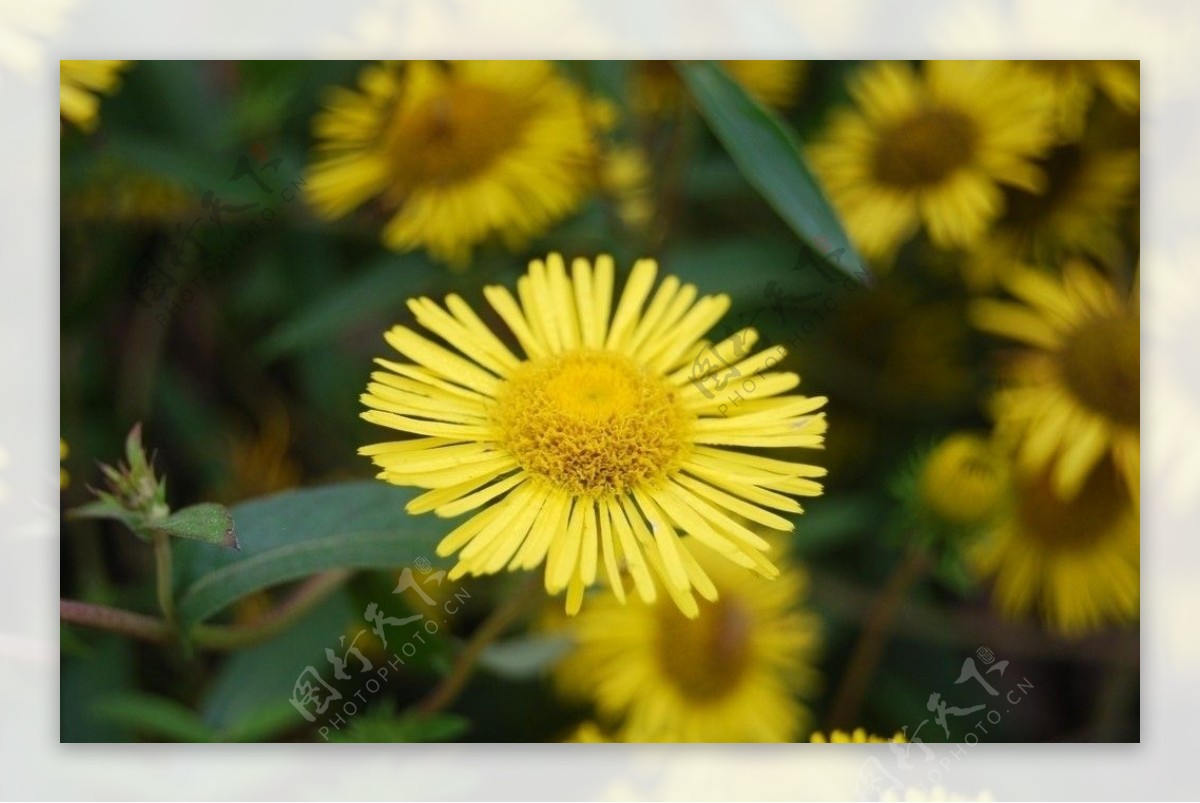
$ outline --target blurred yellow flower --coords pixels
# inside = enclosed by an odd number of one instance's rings
[[[965,264],[965,277],[969,286],[978,290],[990,289],[1017,264],[1057,264],[1069,256],[1088,256],[1110,265],[1119,257],[1122,247],[1119,235],[1122,213],[1136,201],[1136,189],[1139,179],[1139,155],[1136,149],[1113,148],[1096,136],[1089,141],[1055,149],[1043,165],[1048,176],[1048,184],[1044,193],[1036,194],[1013,188],[1006,190],[1006,213],[978,245]]]
[[[976,242],[1003,209],[1002,184],[1037,192],[1044,187],[1044,176],[1032,160],[1045,152],[1053,140],[1050,99],[1045,82],[1017,63],[991,61],[926,61],[919,73],[905,63],[883,62],[865,67],[849,84],[857,108],[836,110],[822,138],[810,150],[812,165],[862,254],[886,265],[898,247],[924,225],[933,243],[940,247],[962,247]]]
[[[183,186],[156,174],[104,161],[86,181],[63,197],[63,215],[97,222],[169,222],[181,218],[195,207],[195,200]]]
[[[599,181],[601,189],[612,198],[621,221],[628,227],[635,230],[644,229],[651,219],[654,211],[651,195],[650,178],[651,170],[645,153],[641,148],[629,146],[607,148],[602,155],[599,170]]]
[[[860,727],[849,733],[839,730],[833,730],[827,735],[819,730],[810,735],[809,743],[890,743],[902,743],[906,741],[902,734],[898,733],[891,738],[887,738],[868,733],[865,729]]]
[[[813,691],[819,680],[814,664],[819,638],[817,617],[799,607],[806,592],[807,574],[781,558],[781,576],[770,582],[710,553],[696,555],[715,586],[715,602],[704,602],[698,619],[686,619],[674,606],[635,602],[625,605],[611,593],[598,598],[568,629],[578,646],[557,666],[555,677],[564,695],[594,702],[600,717],[617,725],[620,742],[779,742],[792,740],[806,728],[811,714],[796,697]]]
[[[1048,79],[1052,92],[1056,126],[1063,139],[1072,140],[1080,138],[1085,132],[1088,113],[1098,88],[1122,111],[1136,114],[1140,101],[1140,66],[1137,60],[1048,60],[1031,62],[1032,67]]]
[[[608,743],[612,741],[595,722],[587,721],[582,723],[563,741],[569,743]]]
[[[793,60],[727,60],[719,62],[733,80],[739,84],[754,98],[767,105],[781,108],[789,105],[794,101],[807,74],[808,62]],[[635,109],[646,114],[663,115],[677,110],[683,106],[687,97],[685,88],[670,61],[652,60],[634,63],[632,102]]]
[[[923,508],[950,525],[967,526],[985,522],[996,510],[1006,491],[1007,471],[1003,461],[993,445],[988,439],[972,433],[962,432],[952,434],[941,441],[925,459],[918,477],[918,490]]]
[[[132,62],[122,60],[61,60],[60,65],[60,115],[83,131],[89,133],[95,130],[99,122],[99,94],[112,94],[119,85],[120,75]]]
[[[1089,472],[1075,497],[1064,501],[1057,493],[1047,472],[1016,478],[1012,510],[973,547],[972,560],[981,577],[994,577],[993,599],[999,610],[1012,617],[1036,610],[1053,630],[1075,637],[1111,623],[1135,620],[1139,604],[1139,521],[1137,509],[1110,460],[1103,460]]]
[[[60,489],[64,489],[68,487],[69,483],[69,474],[66,468],[60,467]],[[69,453],[69,447],[65,439],[60,438],[60,463],[68,457]],[[6,461],[2,458],[0,458],[0,466]]]
[[[1067,262],[1060,280],[1030,269],[1017,269],[1004,284],[1019,301],[980,300],[973,303],[970,315],[978,327],[1030,346],[1014,357],[1007,382],[991,403],[1001,438],[1018,442],[1018,463],[1026,471],[1038,471],[1051,465],[1054,492],[1068,498],[1078,493],[1091,469],[1109,452],[1136,500],[1140,478],[1140,311],[1137,297],[1124,297],[1103,276],[1079,262]]]
[[[399,325],[385,334],[388,343],[416,364],[381,360],[363,397],[368,421],[420,437],[362,447],[389,483],[431,489],[408,502],[408,511],[452,517],[483,508],[448,534],[436,550],[442,556],[460,553],[449,579],[545,565],[545,587],[552,595],[567,589],[567,611],[578,612],[585,588],[595,583],[601,562],[618,599],[625,599],[621,566],[626,563],[641,598],[655,600],[654,573],[687,616],[699,613],[691,588],[709,598],[714,590],[698,559],[708,550],[769,577],[779,574],[765,554],[770,544],[733,518],[735,514],[776,530],[791,531],[794,524],[769,509],[799,514],[801,506],[788,495],[819,496],[822,468],[740,452],[738,448],[822,447],[825,432],[824,397],[784,395],[800,382],[797,375],[773,370],[785,352],[779,347],[750,355],[757,333],[747,328],[711,346],[700,340],[730,307],[727,295],[697,297],[697,289],[669,275],[650,299],[658,267],[652,259],[637,262],[613,313],[614,264],[610,257],[573,261],[570,278],[559,254],[535,261],[517,286],[520,304],[505,287],[489,286],[484,293],[527,355],[517,358],[457,294],[447,297],[445,309],[426,297],[408,302],[418,322],[459,354]],[[728,379],[729,366],[735,367],[743,396],[731,402],[736,388],[711,389]]]
[[[227,455],[227,468],[219,497],[230,502],[262,496],[297,487],[301,479],[301,468],[290,454],[292,443],[289,417],[283,405],[277,404],[264,417],[256,433],[246,432],[230,440]]]
[[[558,75],[552,63],[543,61],[392,62],[368,66],[360,75],[358,91],[338,88],[329,94],[326,108],[314,119],[315,153],[308,180],[308,195],[319,214],[332,219],[342,217],[373,198],[389,218],[381,237],[387,247],[401,251],[424,246],[434,258],[460,266],[468,262],[473,247],[494,234],[514,249],[576,210],[595,185],[597,150],[594,110],[584,93]]]

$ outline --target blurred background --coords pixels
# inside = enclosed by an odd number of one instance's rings
[[[1020,65],[1048,102],[982,123],[1027,139],[1020,161],[1043,178],[1020,187],[993,176],[1001,198],[970,237],[947,241],[935,219],[917,217],[882,250],[861,224],[835,149],[860,133],[839,117],[872,114],[867,80],[878,65],[853,62],[730,62],[721,69],[795,136],[854,246],[833,254],[799,237],[668,63],[566,62],[549,66],[583,98],[594,139],[586,191],[572,208],[517,244],[489,236],[472,243],[467,260],[445,260],[422,246],[393,250],[380,237],[396,210],[396,199],[370,198],[339,215],[308,196],[323,155],[318,117],[375,65],[363,62],[140,62],[117,63],[107,76],[81,78],[98,108],[63,115],[61,138],[61,386],[65,510],[86,502],[101,479],[95,463],[116,461],[129,428],[140,420],[174,506],[212,500],[231,505],[292,488],[371,478],[375,471],[355,451],[379,435],[357,416],[372,358],[387,355],[380,333],[411,318],[405,299],[458,293],[483,315],[482,286],[514,283],[529,261],[556,250],[568,258],[613,253],[622,276],[643,255],[706,293],[727,292],[734,301],[724,331],[753,324],[765,343],[786,343],[805,393],[829,396],[827,449],[805,459],[828,468],[825,495],[808,501],[788,549],[809,580],[796,604],[817,617],[821,645],[806,658],[821,680],[798,694],[809,715],[790,737],[806,742],[814,729],[863,727],[872,734],[919,733],[925,741],[962,741],[932,721],[931,694],[966,708],[982,699],[960,685],[968,658],[980,669],[1006,659],[1005,683],[1027,678],[1029,691],[979,738],[988,741],[1137,741],[1140,639],[1135,605],[1067,633],[1041,605],[1006,613],[978,547],[1001,539],[1012,507],[984,502],[963,522],[944,520],[938,501],[967,493],[950,478],[928,492],[934,453],[956,432],[978,436],[1006,477],[1009,457],[995,438],[993,401],[1013,364],[1013,343],[978,325],[972,305],[1005,296],[1010,265],[1055,278],[1068,260],[1081,259],[1126,302],[1135,292],[1139,249],[1137,72],[1131,102],[1127,75],[1075,64]],[[190,656],[70,626],[62,634],[61,739],[67,741],[230,739],[308,741],[326,738],[288,704],[295,675],[354,630],[362,604],[390,592],[396,572],[361,572],[292,631],[251,650]],[[481,601],[369,703],[376,729],[346,733],[360,740],[557,741],[592,719],[591,701],[566,696],[553,676],[562,652],[535,638],[477,673],[452,709],[462,722],[446,732],[411,734],[393,722],[445,672],[449,654],[511,590],[510,577],[468,584]],[[63,524],[61,595],[142,611],[154,609],[153,560],[145,546],[107,522]],[[230,622],[251,621],[279,595],[259,592],[222,615]],[[914,135],[909,162],[938,172],[928,160],[954,143]],[[922,64],[902,65],[937,100],[954,88]],[[1095,575],[1054,594],[1094,598]],[[416,603],[397,597],[396,617]]]

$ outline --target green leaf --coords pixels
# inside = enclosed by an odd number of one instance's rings
[[[302,723],[295,707],[286,698],[270,702],[255,711],[228,730],[220,733],[219,740],[231,742],[259,742],[266,741],[292,730]]]
[[[348,281],[337,285],[337,289],[301,309],[264,338],[258,348],[258,356],[266,362],[309,345],[345,336],[347,330],[374,316],[390,312],[399,317],[405,310],[405,300],[420,293],[432,276],[428,260],[422,253],[417,252],[400,256],[389,254]]]
[[[98,716],[124,725],[146,736],[161,740],[184,742],[208,742],[213,740],[214,734],[197,714],[178,702],[168,698],[136,692],[125,692],[97,702],[92,709]]]
[[[203,503],[180,509],[155,527],[173,537],[186,538],[235,549],[239,548],[231,512],[225,506],[215,503]]]
[[[428,714],[407,713],[397,716],[383,708],[375,708],[354,718],[346,728],[330,734],[329,741],[334,742],[384,743],[443,742],[453,740],[467,730],[469,722],[461,716],[446,713]]]
[[[178,577],[184,587],[177,610],[182,627],[190,628],[242,597],[262,589],[330,569],[343,568],[391,568],[413,564],[419,557],[435,562],[435,546],[455,524],[435,516],[410,516],[404,507],[417,491],[372,481],[296,490],[235,506],[232,512],[242,552],[205,550],[208,556],[193,550],[177,550]]]
[[[828,263],[859,278],[851,266],[862,265],[839,220],[805,162],[798,137],[777,114],[757,102],[713,62],[679,62],[676,67],[708,125],[727,150],[743,174],[801,239]]]

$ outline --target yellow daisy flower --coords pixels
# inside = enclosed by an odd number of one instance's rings
[[[950,435],[935,447],[925,460],[918,475],[917,489],[923,507],[939,520],[951,525],[965,527],[987,520],[996,510],[1004,494],[1007,478],[1004,464],[990,440],[972,433],[962,432]]]
[[[1135,620],[1139,602],[1139,560],[1140,534],[1137,508],[1110,460],[1105,459],[1089,472],[1075,498],[1063,500],[1057,493],[1050,475],[1045,472],[1016,478],[1012,514],[1004,517],[973,547],[972,561],[981,577],[994,577],[993,599],[999,610],[1012,617],[1036,610],[1053,630],[1075,637],[1112,622]]]
[[[1136,297],[1124,297],[1102,276],[1079,262],[1068,262],[1060,281],[1030,269],[1017,269],[1004,284],[1019,301],[979,300],[972,305],[971,315],[976,325],[988,332],[1017,340],[1031,347],[1014,357],[1010,379],[991,404],[1001,438],[1019,441],[1018,463],[1029,472],[1052,466],[1053,489],[1064,498],[1078,493],[1090,471],[1106,453],[1111,454],[1136,499],[1140,477],[1140,308]]]
[[[595,722],[586,721],[581,724],[563,740],[566,743],[609,743],[613,740],[608,737],[605,733]]]
[[[83,131],[89,133],[95,130],[99,122],[99,94],[112,94],[119,85],[120,75],[132,62],[122,60],[61,60],[60,65],[60,115]]]
[[[474,246],[494,234],[514,249],[576,210],[594,186],[598,145],[594,132],[594,110],[583,93],[556,73],[552,63],[541,61],[463,61],[372,64],[361,73],[358,91],[337,88],[329,97],[326,109],[314,119],[315,155],[308,181],[308,195],[319,214],[331,219],[342,217],[373,198],[390,218],[382,230],[383,243],[396,251],[425,247],[434,258],[459,265],[466,263]]]
[[[763,104],[783,109],[794,101],[807,74],[808,66],[806,61],[786,60],[728,60],[719,62],[733,80],[743,87],[749,94]],[[635,109],[645,114],[665,115],[681,108],[687,99],[686,89],[670,61],[653,60],[636,63],[633,77],[632,102]]]
[[[1056,148],[1043,165],[1049,178],[1046,190],[1039,195],[1010,187],[1006,192],[1006,213],[978,245],[965,265],[965,277],[969,286],[977,290],[989,289],[1016,264],[1056,264],[1070,256],[1087,256],[1112,264],[1121,252],[1120,230],[1122,213],[1135,202],[1139,175],[1139,154],[1135,149],[1113,148],[1099,140]]]
[[[807,574],[785,561],[780,561],[781,576],[770,582],[707,552],[696,556],[716,587],[716,602],[704,601],[700,617],[688,620],[674,606],[634,601],[626,606],[612,593],[599,598],[571,624],[569,633],[578,644],[555,669],[555,680],[565,695],[594,702],[599,716],[616,724],[620,742],[788,742],[804,730],[811,715],[796,696],[814,691],[819,679],[813,664],[818,642],[818,622],[814,615],[797,607],[806,592]]]
[[[658,267],[652,259],[637,262],[613,313],[614,264],[610,257],[573,261],[570,278],[560,255],[552,254],[517,282],[520,304],[505,287],[489,286],[484,293],[526,354],[519,358],[494,335],[458,295],[448,296],[444,308],[426,297],[408,302],[419,324],[447,343],[449,349],[399,325],[384,338],[412,363],[381,360],[363,397],[365,420],[420,437],[363,447],[388,482],[431,489],[408,503],[408,511],[452,517],[483,508],[451,532],[438,547],[438,555],[460,554],[450,578],[545,566],[545,587],[551,595],[567,589],[567,609],[576,612],[602,564],[615,593],[624,600],[622,568],[627,565],[641,599],[655,600],[655,574],[689,617],[699,613],[691,589],[710,599],[714,590],[698,559],[708,550],[769,577],[779,574],[765,554],[770,544],[733,518],[735,514],[775,530],[790,531],[794,524],[772,510],[795,514],[802,509],[790,496],[819,496],[821,467],[740,452],[739,448],[822,447],[825,432],[824,397],[782,395],[798,385],[799,376],[775,369],[786,350],[778,347],[750,355],[757,333],[747,328],[713,345],[700,340],[730,307],[727,295],[697,297],[696,287],[667,276],[650,298]]]
[[[1085,132],[1088,112],[1098,89],[1106,95],[1119,110],[1136,114],[1140,103],[1140,66],[1137,60],[1050,60],[1030,62],[1033,68],[1048,79],[1053,97],[1053,105],[1056,126],[1062,138],[1068,140],[1079,139]]]
[[[1003,209],[1002,184],[1039,192],[1045,180],[1032,159],[1043,154],[1054,138],[1045,83],[1019,64],[993,61],[926,61],[919,73],[905,63],[883,62],[866,67],[852,81],[850,88],[857,110],[836,110],[823,137],[810,150],[812,164],[863,256],[887,263],[898,247],[924,225],[935,246],[944,247],[966,246],[976,241]]]
[[[903,735],[899,733],[890,738],[883,737],[868,733],[865,729],[860,727],[849,733],[839,730],[833,730],[827,736],[824,732],[818,731],[812,733],[809,739],[810,743],[852,743],[856,744],[867,743],[902,743],[906,741]]]

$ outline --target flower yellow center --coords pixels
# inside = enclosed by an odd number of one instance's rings
[[[1140,352],[1139,317],[1134,313],[1094,319],[1082,325],[1067,341],[1060,354],[1060,363],[1064,381],[1081,403],[1097,412],[1123,425],[1137,427],[1140,419]]]
[[[710,701],[723,697],[738,686],[750,661],[753,620],[741,602],[724,593],[715,603],[703,603],[699,618],[687,619],[673,606],[661,604],[658,622],[658,658],[664,674],[685,697],[696,702]]]
[[[447,83],[443,90],[394,118],[385,134],[386,146],[394,167],[396,181],[406,189],[419,185],[451,183],[471,177],[491,166],[499,155],[510,149],[518,139],[529,115],[530,102],[487,87],[463,83]]]
[[[661,378],[621,355],[605,351],[581,350],[525,363],[517,369],[497,396],[493,417],[500,443],[514,454],[524,469],[576,494],[598,495],[623,492],[634,486],[660,478],[676,468],[684,454],[688,417],[675,390]]]
[[[1110,462],[1104,461],[1093,471],[1076,497],[1068,501],[1061,499],[1055,491],[1048,472],[1021,482],[1018,489],[1017,512],[1022,534],[1048,548],[1065,551],[1087,549],[1110,533],[1122,515],[1130,515],[1130,500],[1117,472]]]
[[[979,132],[974,122],[959,111],[949,108],[931,107],[920,111],[900,121],[882,134],[874,154],[874,175],[882,183],[903,189],[916,189],[937,184],[970,161],[976,150]]]

